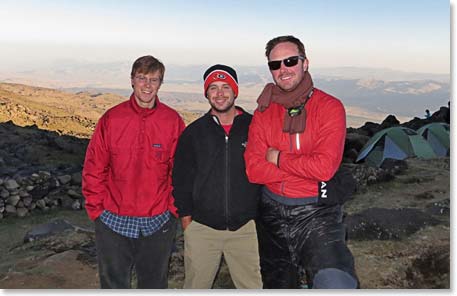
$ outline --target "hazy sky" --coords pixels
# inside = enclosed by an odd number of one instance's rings
[[[418,72],[450,73],[450,2],[443,0],[307,0],[251,1],[247,0],[223,1],[194,0],[190,1],[165,0],[157,1],[36,0],[0,0],[0,71],[4,67],[25,68],[60,59],[72,59],[92,62],[121,61],[132,61],[140,55],[151,54],[156,56],[167,64],[201,64],[224,63],[238,65],[260,65],[265,63],[264,46],[269,39],[281,35],[291,34],[303,40],[311,64],[317,67],[346,66],[379,67]]]

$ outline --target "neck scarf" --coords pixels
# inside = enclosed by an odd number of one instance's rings
[[[275,102],[287,109],[300,106],[306,104],[307,100],[311,97],[313,89],[313,81],[308,71],[306,71],[302,80],[293,91],[285,91],[272,83],[268,83],[265,87],[257,100],[258,105],[258,109],[261,113],[267,109],[271,102]],[[304,132],[306,124],[306,111],[304,107],[300,115],[292,117],[288,114],[287,110],[284,118],[283,128],[283,132],[286,132],[290,134],[300,133]]]

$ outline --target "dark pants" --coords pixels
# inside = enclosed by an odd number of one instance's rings
[[[319,206],[315,204],[288,206],[275,201],[268,197],[262,196],[260,207],[260,215],[257,222],[258,230],[261,271],[264,288],[283,289],[294,289],[299,288],[300,274],[301,269],[305,270],[309,287],[320,288],[356,288],[358,284],[357,277],[355,273],[353,257],[345,242],[345,228],[342,222],[342,211],[340,205],[330,206]]]
[[[131,288],[132,269],[135,268],[137,279],[137,287],[141,289],[151,289],[155,288],[166,289],[168,286],[168,267],[172,246],[176,231],[176,219],[172,216],[169,221],[160,229],[150,236],[141,236],[136,239],[123,236],[113,231],[97,218],[95,222],[95,236],[101,288],[113,288],[118,289]]]

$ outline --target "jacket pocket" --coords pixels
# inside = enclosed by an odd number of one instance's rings
[[[167,163],[170,157],[169,152],[168,150],[164,149],[163,149],[154,148],[150,150],[150,155],[152,159],[156,162],[163,163]]]
[[[169,166],[170,155],[170,151],[165,149],[161,149],[153,148],[154,149],[150,149],[145,161],[146,165],[146,166],[149,170],[153,170],[158,177],[167,178],[168,176],[170,167]]]

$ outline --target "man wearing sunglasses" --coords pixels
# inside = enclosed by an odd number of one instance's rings
[[[314,87],[308,68],[309,64],[302,41],[292,36],[280,36],[269,41],[266,46],[266,55],[270,72],[275,83],[268,84],[259,97],[257,110],[255,111],[248,135],[249,142],[245,154],[246,168],[249,181],[263,185],[257,224],[258,229],[262,279],[265,288],[299,288],[300,272],[305,269],[308,287],[317,288],[356,288],[358,284],[353,257],[345,242],[345,230],[342,221],[342,206],[338,204],[324,204],[319,194],[318,185],[331,179],[339,167],[342,159],[346,130],[345,111],[341,102],[332,96]]]
[[[130,81],[133,91],[130,99],[110,109],[100,118],[87,149],[83,172],[83,184],[82,188],[86,201],[85,205],[89,218],[95,222],[95,236],[98,264],[98,270],[101,288],[131,288],[132,269],[135,268],[138,288],[168,288],[168,265],[176,230],[176,209],[173,204],[171,181],[171,171],[178,138],[184,128],[184,122],[177,112],[159,101],[158,92],[163,81],[165,66],[153,56],[144,56],[137,59],[132,66]]]

